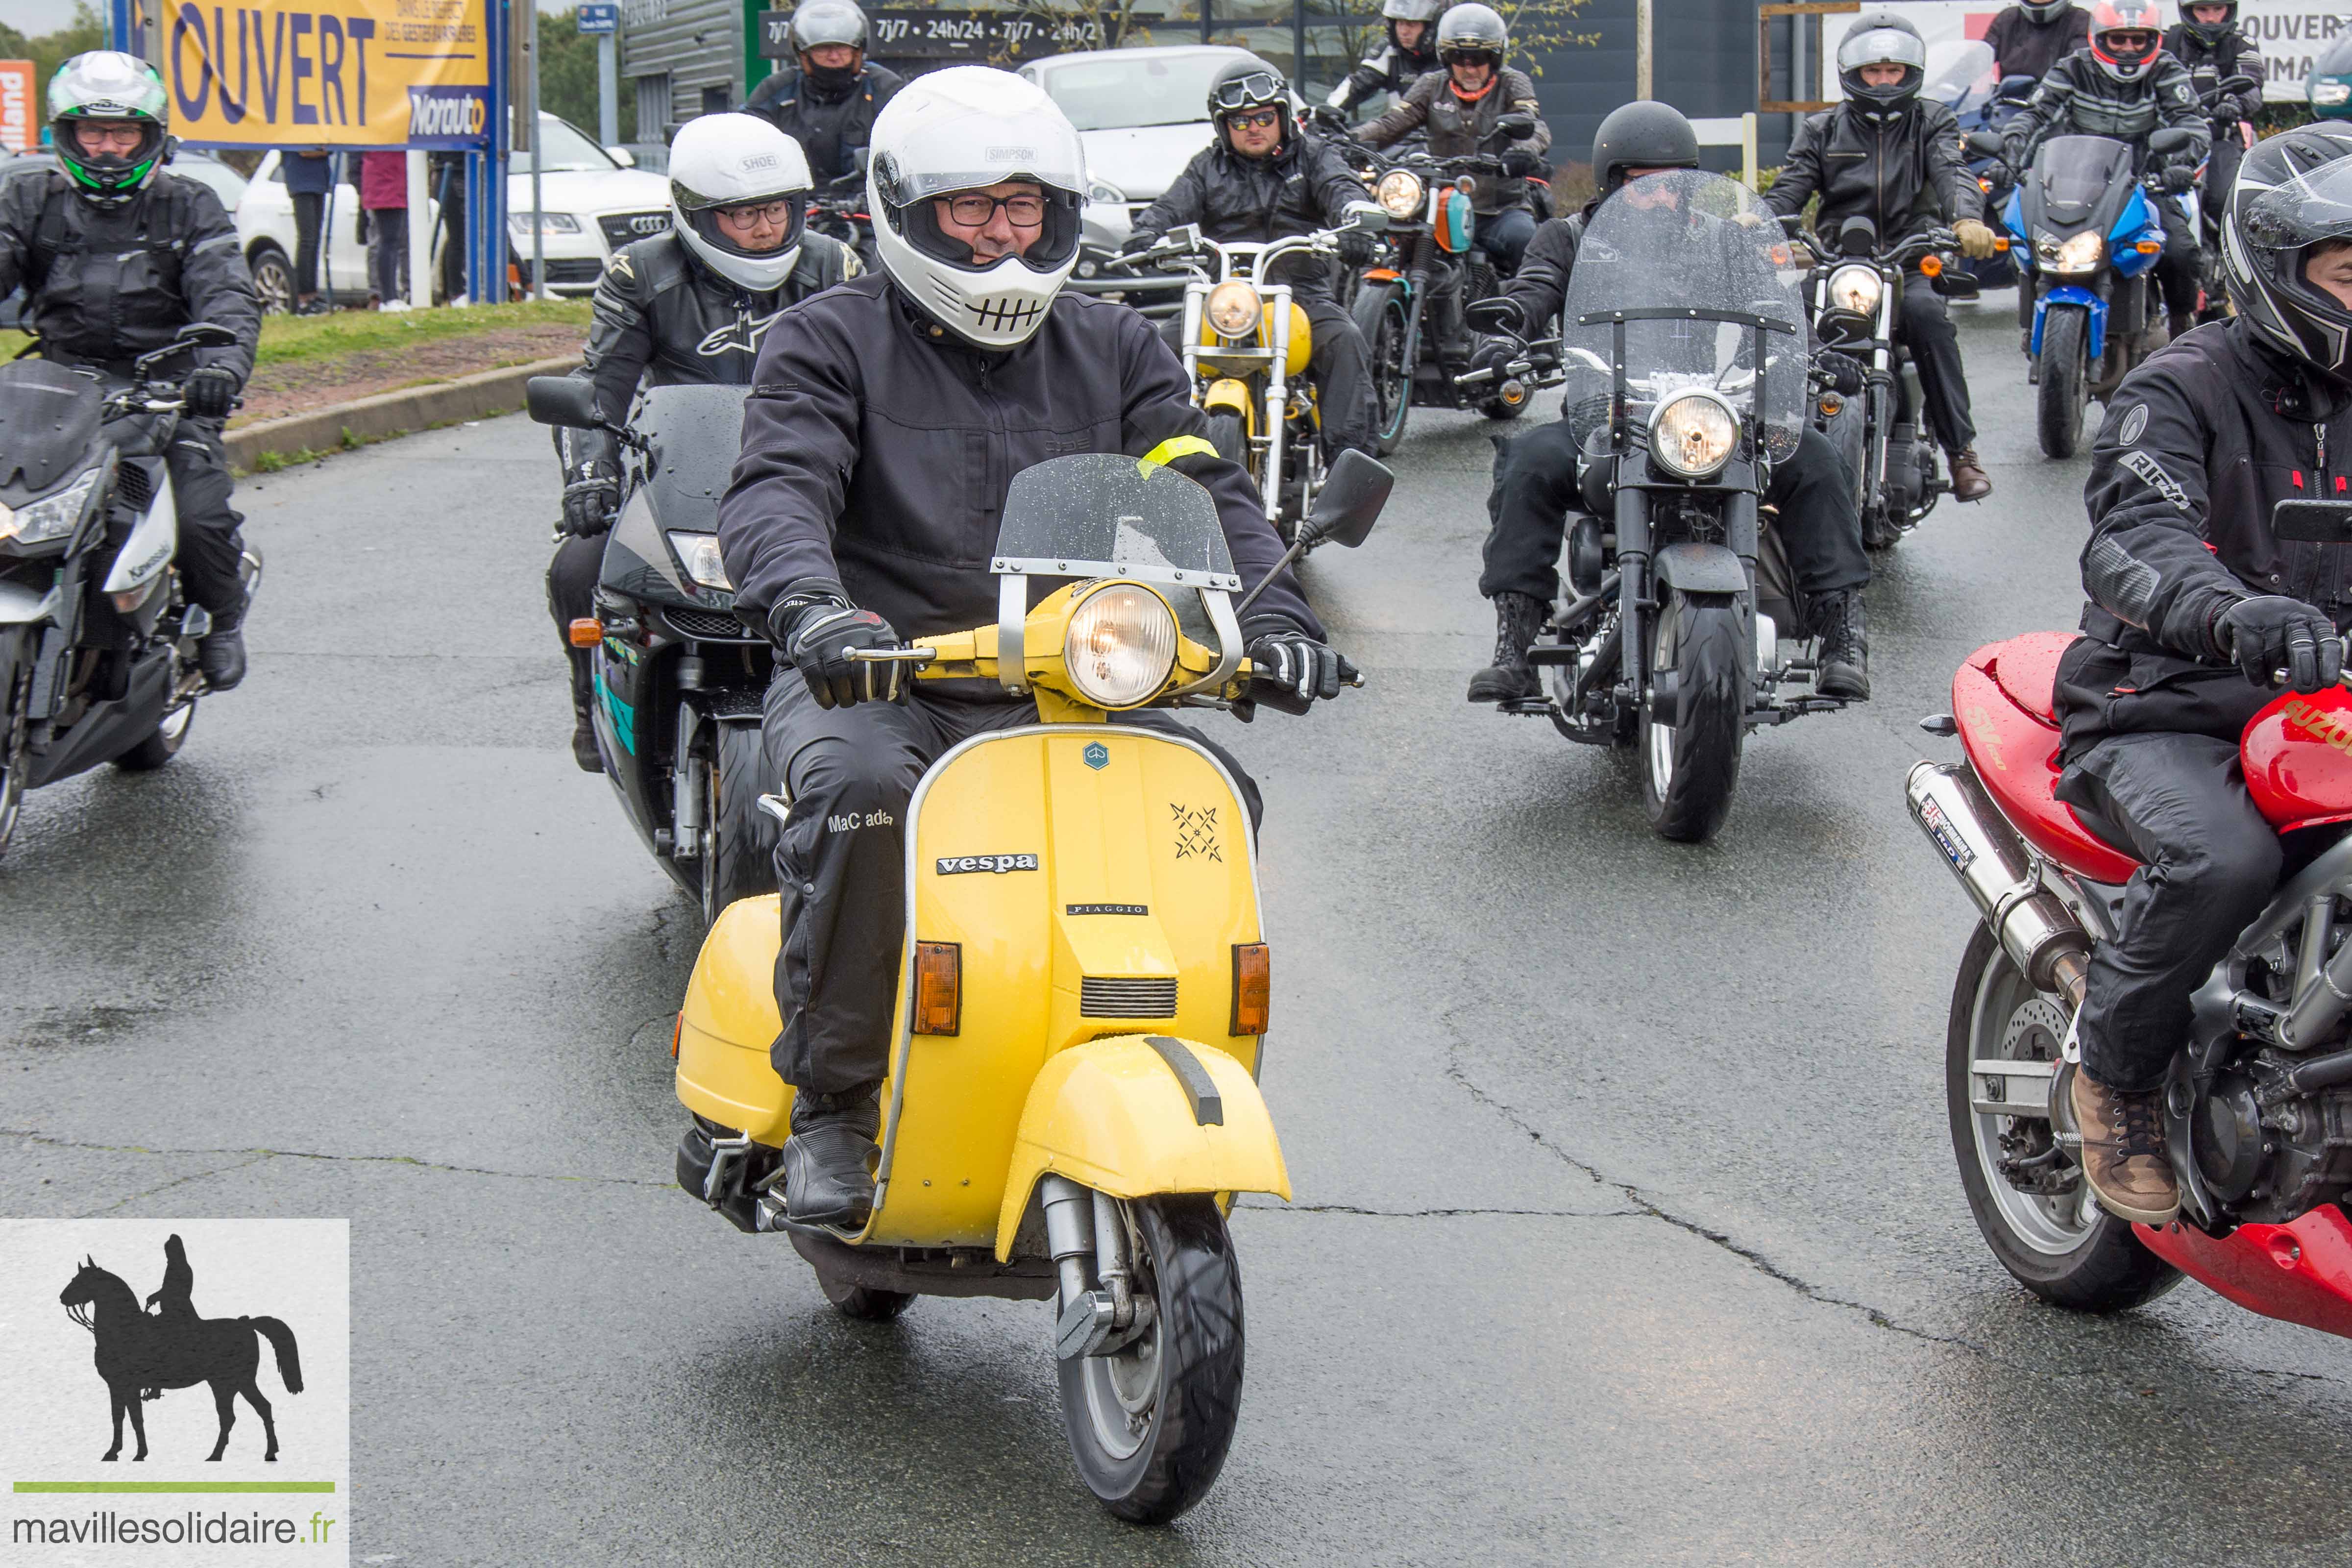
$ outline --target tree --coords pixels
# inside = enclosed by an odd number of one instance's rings
[[[78,0],[73,21],[66,27],[50,34],[30,37],[15,28],[0,23],[0,58],[30,59],[35,68],[37,103],[44,107],[36,112],[45,113],[47,87],[61,63],[74,55],[105,47],[105,29],[103,16],[86,0]]]
[[[541,109],[580,126],[593,136],[598,135],[598,38],[578,32],[573,11],[539,13],[540,97]],[[619,94],[617,125],[618,140],[624,143],[637,141],[634,94],[624,90]]]
[[[1537,56],[1556,51],[1593,47],[1600,42],[1600,33],[1578,31],[1573,24],[1577,15],[1586,7],[1586,0],[1494,0],[1496,8],[1510,26],[1513,58],[1534,76],[1542,75]]]

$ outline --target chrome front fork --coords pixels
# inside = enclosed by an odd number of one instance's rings
[[[1058,1275],[1056,1353],[1061,1360],[1109,1353],[1132,1342],[1152,1321],[1153,1302],[1136,1297],[1126,1220],[1119,1199],[1084,1187],[1064,1176],[1048,1173],[1040,1182],[1048,1245]],[[1089,1283],[1089,1260],[1093,1277],[1098,1285]]]

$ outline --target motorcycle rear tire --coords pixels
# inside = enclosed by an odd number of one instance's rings
[[[1132,1201],[1129,1206],[1140,1247],[1139,1290],[1155,1300],[1149,1405],[1131,1419],[1118,1401],[1112,1357],[1076,1357],[1057,1363],[1064,1420],[1078,1470],[1088,1488],[1114,1516],[1139,1524],[1167,1523],[1198,1502],[1213,1485],[1224,1461],[1237,1422],[1244,1369],[1244,1315],[1239,1269],[1223,1216],[1208,1194],[1170,1194]]]
[[[1241,418],[1230,413],[1213,412],[1206,416],[1207,438],[1222,458],[1247,468],[1248,455],[1246,437]]]
[[[2021,976],[1989,929],[1979,922],[1962,957],[1952,996],[1948,1028],[1946,1072],[1948,1125],[1967,1202],[1987,1246],[2009,1273],[2029,1290],[2054,1305],[2085,1312],[2110,1313],[2143,1305],[2179,1282],[2180,1273],[2138,1242],[2129,1224],[2098,1209],[2073,1248],[2060,1249],[2058,1224],[2026,1194],[2013,1192],[2008,1208],[1990,1184],[2002,1177],[1987,1171],[1972,1104],[1971,1063],[1979,1048],[2000,1049],[1988,1037],[2009,1027],[2006,1019],[1979,1018],[1980,1007],[1998,1011],[2030,1000]],[[2039,1228],[2042,1246],[2033,1246],[2025,1237]],[[2008,1209],[2017,1209],[2023,1217],[2013,1220]]]
[[[2080,447],[2089,367],[2087,361],[2087,315],[2080,306],[2055,306],[2045,311],[2037,393],[2037,426],[2041,447],[2046,457],[2063,459],[2075,456]]]
[[[732,902],[776,891],[774,856],[778,828],[772,818],[757,804],[766,786],[761,728],[749,722],[718,724],[705,801],[706,839],[700,858],[700,898],[706,928]]]
[[[112,760],[115,767],[131,773],[150,772],[163,768],[176,756],[184,745],[192,724],[197,700],[194,696],[168,710],[154,731]]]
[[[1645,811],[1655,832],[1674,842],[1703,842],[1712,837],[1727,816],[1736,790],[1744,740],[1747,695],[1741,654],[1745,633],[1730,595],[1688,595],[1675,589],[1661,606],[1652,630],[1651,670],[1674,670],[1679,694],[1676,722],[1671,727],[1658,723],[1646,699],[1642,705],[1638,739]]]
[[[1353,321],[1367,344],[1372,381],[1376,450],[1378,456],[1389,457],[1400,447],[1412,410],[1412,368],[1405,360],[1405,338],[1409,317],[1402,289],[1395,283],[1368,283],[1360,289],[1351,309]]]
[[[912,1294],[838,1281],[820,1271],[817,1276],[821,1289],[830,1303],[844,1316],[858,1321],[883,1323],[892,1321],[903,1314],[917,1298]]]
[[[8,633],[5,641],[0,641],[0,853],[4,855],[20,819],[26,775],[25,751],[29,725],[26,717],[35,634],[29,627]]]

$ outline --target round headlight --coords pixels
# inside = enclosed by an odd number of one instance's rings
[[[1376,188],[1376,198],[1381,205],[1393,219],[1411,219],[1420,216],[1426,188],[1419,177],[1408,170],[1391,170],[1381,179]]]
[[[1073,687],[1088,702],[1109,710],[1132,707],[1158,693],[1174,667],[1178,632],[1173,612],[1157,594],[1137,584],[1110,583],[1092,590],[1077,605],[1068,623],[1064,649],[1065,667]]]
[[[1254,331],[1261,321],[1262,308],[1255,288],[1238,280],[1229,280],[1215,287],[1207,297],[1204,312],[1211,328],[1225,339],[1242,338]]]
[[[1829,294],[1833,306],[1862,315],[1874,315],[1879,307],[1884,287],[1883,279],[1875,268],[1859,265],[1850,265],[1837,268],[1829,279]]]
[[[1683,478],[1696,479],[1714,473],[1728,459],[1738,435],[1738,420],[1720,399],[1709,394],[1696,393],[1682,395],[1662,405],[1652,421],[1650,436],[1651,452],[1666,469]]]

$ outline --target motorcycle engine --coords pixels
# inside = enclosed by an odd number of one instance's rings
[[[2241,1221],[2284,1223],[2342,1194],[2352,1183],[2352,1089],[2335,1089],[2310,1095],[2297,1093],[2286,1085],[2285,1075],[2298,1061],[2266,1047],[2233,1061],[2216,1076],[2209,1090],[2197,1097],[2190,1122],[2191,1152],[2210,1191]]]

